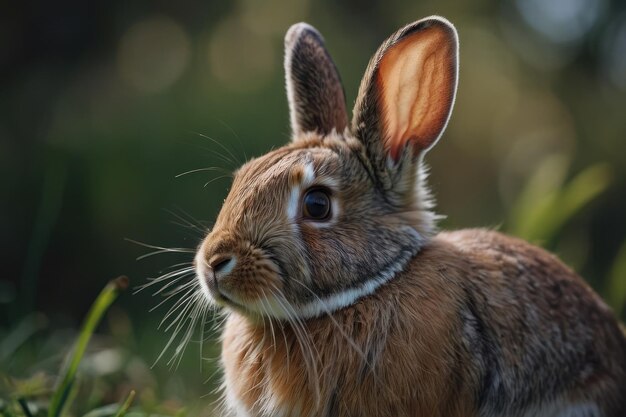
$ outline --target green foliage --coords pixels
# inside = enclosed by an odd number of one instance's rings
[[[84,322],[74,349],[64,370],[62,378],[52,397],[48,412],[48,417],[58,417],[62,415],[65,405],[69,406],[72,402],[67,400],[72,397],[72,393],[77,371],[91,337],[104,314],[117,297],[120,291],[126,289],[129,280],[125,277],[120,277],[107,284],[93,304]]]
[[[568,181],[566,180],[569,167],[568,158],[562,155],[554,155],[544,159],[522,189],[511,212],[510,219],[506,226],[507,232],[553,250],[558,242],[561,230],[569,223],[584,209],[600,196],[611,185],[611,167],[605,163],[598,163],[585,168]],[[606,280],[604,295],[618,317],[622,315],[626,301],[626,241],[617,254]]]
[[[607,289],[607,300],[618,316],[622,314],[626,305],[626,241],[624,241],[615,259],[608,278]]]
[[[544,159],[529,180],[520,195],[512,211],[511,218],[508,228],[510,233],[530,241],[546,244],[552,243],[564,225],[571,220],[583,209],[607,189],[611,181],[611,169],[607,164],[599,163],[586,168],[568,182],[565,180],[569,164],[566,157],[558,154]]]
[[[76,338],[73,346],[63,365],[58,378],[40,370],[24,378],[18,378],[2,371],[0,382],[1,396],[5,398],[0,401],[0,415],[10,417],[47,417],[74,416],[88,410],[76,410],[73,403],[81,393],[81,405],[94,407],[84,415],[92,417],[136,417],[149,415],[162,416],[181,416],[185,414],[185,408],[166,404],[160,404],[148,395],[138,407],[130,408],[136,396],[136,390],[130,389],[123,402],[102,405],[103,398],[98,393],[100,380],[108,378],[103,373],[90,375],[85,369],[81,372],[88,345],[96,329],[110,307],[128,284],[127,277],[120,277],[108,283],[93,303]],[[4,336],[0,345],[0,363],[5,370],[11,368],[12,359],[19,357],[20,348],[28,344],[36,344],[33,337],[46,326],[46,321],[40,313],[25,318]],[[52,383],[57,378],[57,384]]]

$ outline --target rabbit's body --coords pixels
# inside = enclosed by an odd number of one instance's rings
[[[359,90],[350,127],[338,75],[318,33],[305,23],[293,26],[286,36],[286,65],[293,143],[248,162],[238,171],[215,225],[196,254],[197,275],[207,298],[225,307],[228,317],[224,331],[222,357],[226,406],[240,416],[622,417],[626,416],[626,341],[612,313],[584,282],[552,255],[519,240],[488,231],[474,230],[435,234],[436,220],[422,170],[422,157],[439,139],[448,121],[456,92],[458,47],[455,28],[443,18],[431,17],[404,27],[385,42],[371,60]]]
[[[371,295],[363,298],[350,307],[301,323],[307,336],[300,341],[292,325],[279,321],[272,323],[256,323],[237,313],[231,314],[224,329],[223,358],[227,396],[231,402],[253,412],[249,415],[286,416],[443,416],[569,417],[622,416],[626,406],[626,343],[611,312],[577,275],[548,253],[523,241],[485,230],[465,230],[438,234],[411,260],[406,269]],[[319,399],[306,372],[312,372],[319,389]],[[311,370],[308,361],[317,362],[317,370]],[[300,342],[310,345],[303,349]]]

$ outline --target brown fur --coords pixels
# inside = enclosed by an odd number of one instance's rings
[[[467,416],[478,415],[481,379],[495,363],[481,364],[480,352],[467,337],[463,316],[469,294],[494,339],[501,352],[503,376],[510,377],[500,395],[517,396],[518,401],[531,401],[514,386],[528,384],[529,392],[541,389],[532,385],[537,375],[527,372],[528,381],[518,379],[524,377],[523,367],[543,367],[546,374],[556,373],[562,365],[569,367],[567,380],[550,395],[556,395],[567,387],[571,401],[586,401],[609,397],[614,408],[607,404],[607,416],[624,405],[623,388],[626,381],[626,346],[612,314],[582,280],[553,256],[522,241],[487,230],[464,230],[439,234],[413,260],[407,269],[381,290],[350,307],[333,313],[334,323],[327,317],[307,321],[304,325],[313,346],[317,349],[321,395],[318,403],[303,373],[306,368],[293,329],[288,323],[275,322],[278,334],[272,339],[269,326],[253,325],[242,315],[231,315],[225,328],[223,360],[227,379],[249,408],[260,414],[259,398],[274,398],[287,415],[318,415]],[[539,364],[528,357],[528,350],[539,349],[543,352]],[[346,344],[346,335],[353,340],[358,350]],[[534,399],[547,392],[532,392]],[[536,280],[536,272],[541,270],[542,280]],[[599,355],[604,351],[613,355]]]
[[[517,239],[480,229],[435,234],[435,216],[422,165],[423,153],[441,137],[455,97],[458,44],[453,26],[442,18],[429,18],[406,26],[390,37],[373,57],[362,83],[351,130],[342,130],[345,108],[329,105],[343,101],[336,71],[317,33],[308,26],[297,26],[288,33],[287,48],[301,48],[286,55],[287,77],[299,77],[291,66],[304,62],[321,66],[319,80],[306,76],[288,81],[294,135],[291,144],[248,162],[238,172],[215,225],[195,256],[199,279],[208,299],[224,307],[228,316],[223,332],[222,359],[226,408],[240,416],[591,417],[623,417],[626,413],[626,339],[611,311],[577,275],[552,255]],[[331,216],[320,220],[308,217],[302,207],[308,190],[324,190],[330,202]],[[424,47],[431,63],[401,59],[400,54]],[[393,100],[380,101],[384,95],[418,97],[408,111]],[[413,72],[418,74],[414,83],[403,83]],[[443,68],[443,75],[431,71]]]

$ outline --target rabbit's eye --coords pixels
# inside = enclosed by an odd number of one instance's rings
[[[311,189],[305,195],[303,201],[303,216],[306,218],[316,220],[326,220],[330,215],[331,207],[331,203],[329,195],[327,191],[322,189]]]

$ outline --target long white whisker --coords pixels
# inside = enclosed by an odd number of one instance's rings
[[[201,145],[196,144],[194,145],[201,149],[208,152],[213,155],[217,157],[223,162],[231,166],[232,167],[238,166],[241,164],[238,164],[225,154],[221,152],[213,147],[208,147]]]
[[[273,321],[270,315],[268,314],[268,319],[271,332],[272,339],[272,343],[275,353],[277,348],[275,334],[273,325]],[[266,304],[267,302],[267,297],[262,288],[261,290],[263,297],[261,300],[262,307],[265,312],[269,313],[269,309],[268,309]]]
[[[137,294],[139,292],[156,284],[161,283],[167,280],[171,279],[171,281],[166,284],[164,288],[166,288],[172,285],[182,279],[187,277],[195,271],[195,267],[191,266],[167,273],[155,278],[148,278],[148,283],[143,284],[139,286],[134,290],[133,294]],[[156,292],[152,295],[155,295],[163,291],[163,287]]]
[[[319,376],[317,364],[322,362],[320,353],[311,337],[306,330],[303,322],[295,313],[295,311],[280,289],[273,285],[271,290],[272,294],[276,300],[281,306],[286,314],[288,322],[291,323],[297,341],[303,356],[305,364],[309,371],[309,380],[314,390],[314,395],[318,404],[321,398],[321,393],[319,383]],[[317,354],[317,360],[314,358]],[[315,348],[315,354],[313,350]]]
[[[199,289],[199,286],[195,280],[190,280],[190,281],[175,287],[167,291],[162,293],[163,297],[169,298],[187,290],[189,288]]]
[[[223,121],[219,119],[217,119],[219,123],[226,127],[235,137],[239,143],[239,145],[240,145],[244,155],[244,159],[247,161],[248,158],[245,152],[245,147],[242,142],[240,137],[239,136],[235,131],[233,128]]]
[[[168,289],[176,284],[180,281],[187,278],[195,276],[195,271],[191,270],[193,271],[188,271],[184,273],[177,277],[172,277],[170,282],[166,283],[159,289],[153,293],[153,297],[162,293],[166,296],[179,293],[177,286],[175,289],[166,292]],[[194,285],[190,283],[193,281],[188,282],[180,285],[182,287],[188,285]]]
[[[185,307],[165,330],[166,333],[174,324],[176,326],[173,331],[167,346],[163,351],[162,354],[168,349],[172,342],[180,333],[183,328],[184,324],[187,320],[189,318],[193,319],[193,313],[197,307],[198,303],[201,299],[202,294],[199,291],[187,299],[186,298]],[[182,344],[186,344],[189,338],[184,335],[176,350],[172,357],[175,358],[180,353]],[[170,366],[172,363],[172,358],[167,362]],[[196,323],[192,321],[192,326]]]
[[[199,347],[200,357],[200,370],[202,373],[203,367],[203,354],[205,338],[205,332],[207,315],[209,310],[209,306],[207,302],[203,298],[201,314],[202,316],[200,335]]]
[[[372,363],[368,360],[366,355],[358,345],[354,341],[345,331],[332,315],[332,314],[324,303],[317,294],[316,294],[303,283],[297,279],[293,278],[292,277],[292,281],[297,283],[303,287],[308,291],[315,297],[317,298],[325,313],[329,318],[335,327],[355,351],[362,359],[367,367],[369,368],[376,383],[378,385],[383,389],[389,391],[389,387],[388,387],[381,383],[377,375],[376,370]]]
[[[228,154],[232,159],[229,158],[230,162],[233,163],[237,162],[240,166],[241,165],[241,161],[232,153],[230,149],[229,149],[221,143],[213,138],[198,132],[192,132],[202,137],[211,141],[219,146],[225,151],[228,153]]]
[[[203,306],[203,302],[204,298],[200,298],[196,297],[194,303],[193,309],[191,311],[188,317],[189,323],[187,329],[170,361],[171,365],[175,365],[175,369],[177,369],[182,359],[185,350],[194,333],[200,314],[201,310]]]
[[[156,251],[152,252],[139,256],[136,260],[141,260],[146,258],[152,256],[162,253],[195,253],[195,250],[187,248],[168,248],[152,245],[126,238],[125,240],[130,242],[144,247],[153,249],[157,249]]]
[[[226,175],[232,175],[232,173],[221,167],[210,166],[212,167],[207,167],[194,169],[186,171],[176,175],[175,176],[174,178],[178,178],[187,175],[194,173],[201,172],[211,171],[215,171],[223,173]]]
[[[167,320],[168,316],[172,314],[180,305],[188,301],[186,297],[197,291],[196,286],[195,288],[191,282],[183,285],[180,292],[175,294],[171,294],[162,301],[155,306],[150,309],[150,313],[155,310],[164,304],[177,294],[183,291],[187,291],[182,296],[178,298],[170,308],[166,314],[159,327]]]
[[[169,325],[167,325],[164,331],[166,332],[178,321],[177,317],[178,318],[182,317],[189,309],[193,304],[197,297],[198,297],[199,293],[194,293],[196,290],[196,288],[189,288],[184,296],[181,297],[168,312],[165,316],[161,321],[158,327],[159,328],[176,312],[178,311],[178,315],[173,319]],[[191,295],[188,299],[188,297],[191,293]]]
[[[174,331],[170,337],[166,345],[162,350],[153,364],[152,366],[153,368],[164,355],[166,351],[167,352],[169,348],[172,344],[176,338],[179,332],[179,330],[180,324]]]
[[[212,179],[205,183],[203,187],[205,188],[210,184],[220,179],[226,178],[230,176],[228,175],[222,175],[217,177],[216,177]]]
[[[188,219],[177,213],[171,210],[163,210],[178,220],[179,221],[171,221],[172,223],[184,228],[197,232],[200,236],[204,236],[208,231],[208,227],[185,212],[185,215],[190,218]]]
[[[179,218],[179,219],[188,223],[191,225],[197,225],[201,229],[205,231],[211,227],[207,226],[213,222],[201,221],[196,218],[188,212],[183,209],[183,208],[176,206],[176,210],[181,213],[178,214],[168,209],[169,212]]]

